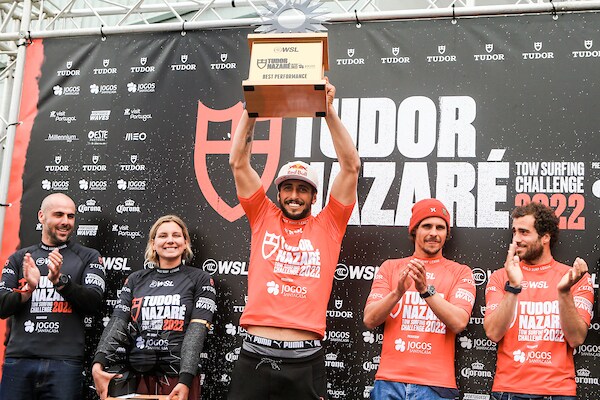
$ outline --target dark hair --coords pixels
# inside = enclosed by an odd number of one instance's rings
[[[556,215],[553,209],[539,202],[532,202],[526,205],[520,206],[514,209],[512,215],[512,219],[521,218],[528,215],[532,215],[535,218],[534,227],[539,235],[542,236],[546,234],[550,234],[550,248],[554,245],[558,239],[559,229],[559,219]]]

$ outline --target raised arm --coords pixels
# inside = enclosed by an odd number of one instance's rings
[[[399,272],[399,278],[397,286],[379,300],[373,301],[369,301],[366,305],[364,311],[363,324],[369,329],[373,329],[386,321],[387,317],[398,303],[412,283],[412,279],[408,276],[408,267]]]
[[[449,330],[457,334],[463,331],[466,327],[469,321],[470,314],[462,308],[450,302],[438,294],[426,297],[425,301],[429,307],[439,320],[444,323]],[[415,259],[411,259],[408,265],[408,273],[415,283],[415,289],[420,293],[424,293],[427,289],[427,274],[425,265],[421,260]]]
[[[502,298],[495,310],[490,310],[486,303],[486,312],[484,320],[484,329],[488,338],[494,342],[499,342],[504,336],[514,321],[516,315],[517,307],[518,295],[504,290],[503,286],[497,289],[496,293],[500,290],[504,293]],[[515,254],[517,245],[514,241],[510,245],[504,267],[507,273],[509,285],[515,288],[521,287],[523,276],[519,263],[519,257]],[[486,293],[486,297],[496,295],[495,293],[491,294]],[[503,285],[499,282],[498,285]]]
[[[251,166],[250,161],[255,123],[255,118],[249,118],[247,111],[244,110],[231,141],[232,143],[230,153],[229,163],[233,174],[238,196],[243,198],[247,198],[254,194],[262,185],[260,177],[256,171]]]
[[[557,288],[558,292],[559,312],[561,326],[566,340],[571,347],[574,348],[584,343],[589,328],[588,325],[578,312],[575,304],[573,295],[571,288],[581,280],[586,274],[588,270],[586,262],[582,259],[578,257],[575,261],[572,268],[565,274],[559,283]]]
[[[333,143],[340,166],[340,171],[333,182],[330,195],[340,202],[345,205],[349,205],[355,202],[356,198],[357,185],[361,162],[355,145],[333,106],[333,101],[335,97],[335,87],[327,81],[326,91],[327,90],[328,111],[325,119],[331,133]]]

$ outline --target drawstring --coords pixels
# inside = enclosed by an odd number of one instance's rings
[[[280,360],[277,361],[269,358],[263,357],[259,363],[257,364],[255,369],[257,370],[263,363],[270,363],[272,369],[275,370],[281,370],[281,369],[278,364],[280,364],[283,362]]]

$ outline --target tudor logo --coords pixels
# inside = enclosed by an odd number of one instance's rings
[[[110,59],[103,59],[103,67],[106,67],[104,68],[108,67],[109,63],[110,63]]]
[[[226,61],[228,58],[228,53],[222,53],[221,52],[220,57],[221,62],[226,62]]]
[[[132,164],[135,164],[137,162],[138,158],[138,154],[131,154],[130,156],[130,160]]]
[[[491,53],[493,50],[493,46],[494,48],[493,44],[489,43],[485,45],[485,49],[487,53]]]
[[[140,64],[143,66],[145,66],[147,62],[147,57],[143,57],[141,58],[140,59]]]
[[[99,155],[93,155],[92,158],[92,162],[93,164],[97,164],[99,160]]]
[[[399,52],[399,47],[393,47],[392,49],[392,53],[394,56],[398,56]]]
[[[276,252],[279,247],[280,243],[280,235],[272,234],[266,231],[263,239],[262,250],[262,254],[264,259],[268,259],[270,257]]]
[[[536,51],[540,51],[542,48],[542,42],[534,42],[534,48]]]
[[[592,48],[593,44],[593,40],[585,40],[584,42],[584,46],[586,50],[590,50]]]
[[[343,304],[343,300],[341,299],[336,299],[334,303],[336,309],[339,310],[342,308]]]
[[[70,69],[72,67],[73,63],[72,61],[67,61],[66,66],[67,69]]]
[[[188,55],[186,54],[182,54],[180,57],[181,62],[185,64],[186,63],[188,59]]]
[[[264,69],[266,67],[267,63],[267,59],[257,59],[257,67],[260,69]]]
[[[348,47],[347,52],[348,57],[353,57],[355,53],[355,49],[353,48],[349,48]]]
[[[228,221],[232,222],[242,217],[244,212],[239,203],[233,207],[226,203],[217,192],[216,187],[222,187],[218,181],[213,182],[209,175],[209,170],[223,171],[228,169],[228,165],[223,164],[221,168],[209,168],[207,160],[211,155],[225,155],[229,154],[231,143],[230,137],[235,131],[243,110],[243,104],[239,102],[230,108],[222,110],[214,110],[199,102],[198,107],[194,156],[194,167],[198,184],[202,193],[207,201],[215,211]],[[281,143],[282,118],[258,118],[258,122],[269,121],[269,139],[263,140],[253,140],[253,154],[263,154],[267,156],[261,179],[264,187],[268,187],[272,182],[276,174],[279,163]],[[227,139],[219,140],[209,139],[209,123],[223,123],[232,125]]]
[[[60,164],[62,159],[62,156],[58,155],[54,157],[54,160],[55,164]]]
[[[438,48],[438,52],[441,56],[442,55],[444,54],[446,50],[446,46],[444,45],[439,45]]]

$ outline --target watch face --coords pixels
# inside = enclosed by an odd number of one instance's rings
[[[68,275],[61,275],[59,279],[59,282],[62,284],[66,284],[69,282],[69,278]]]

